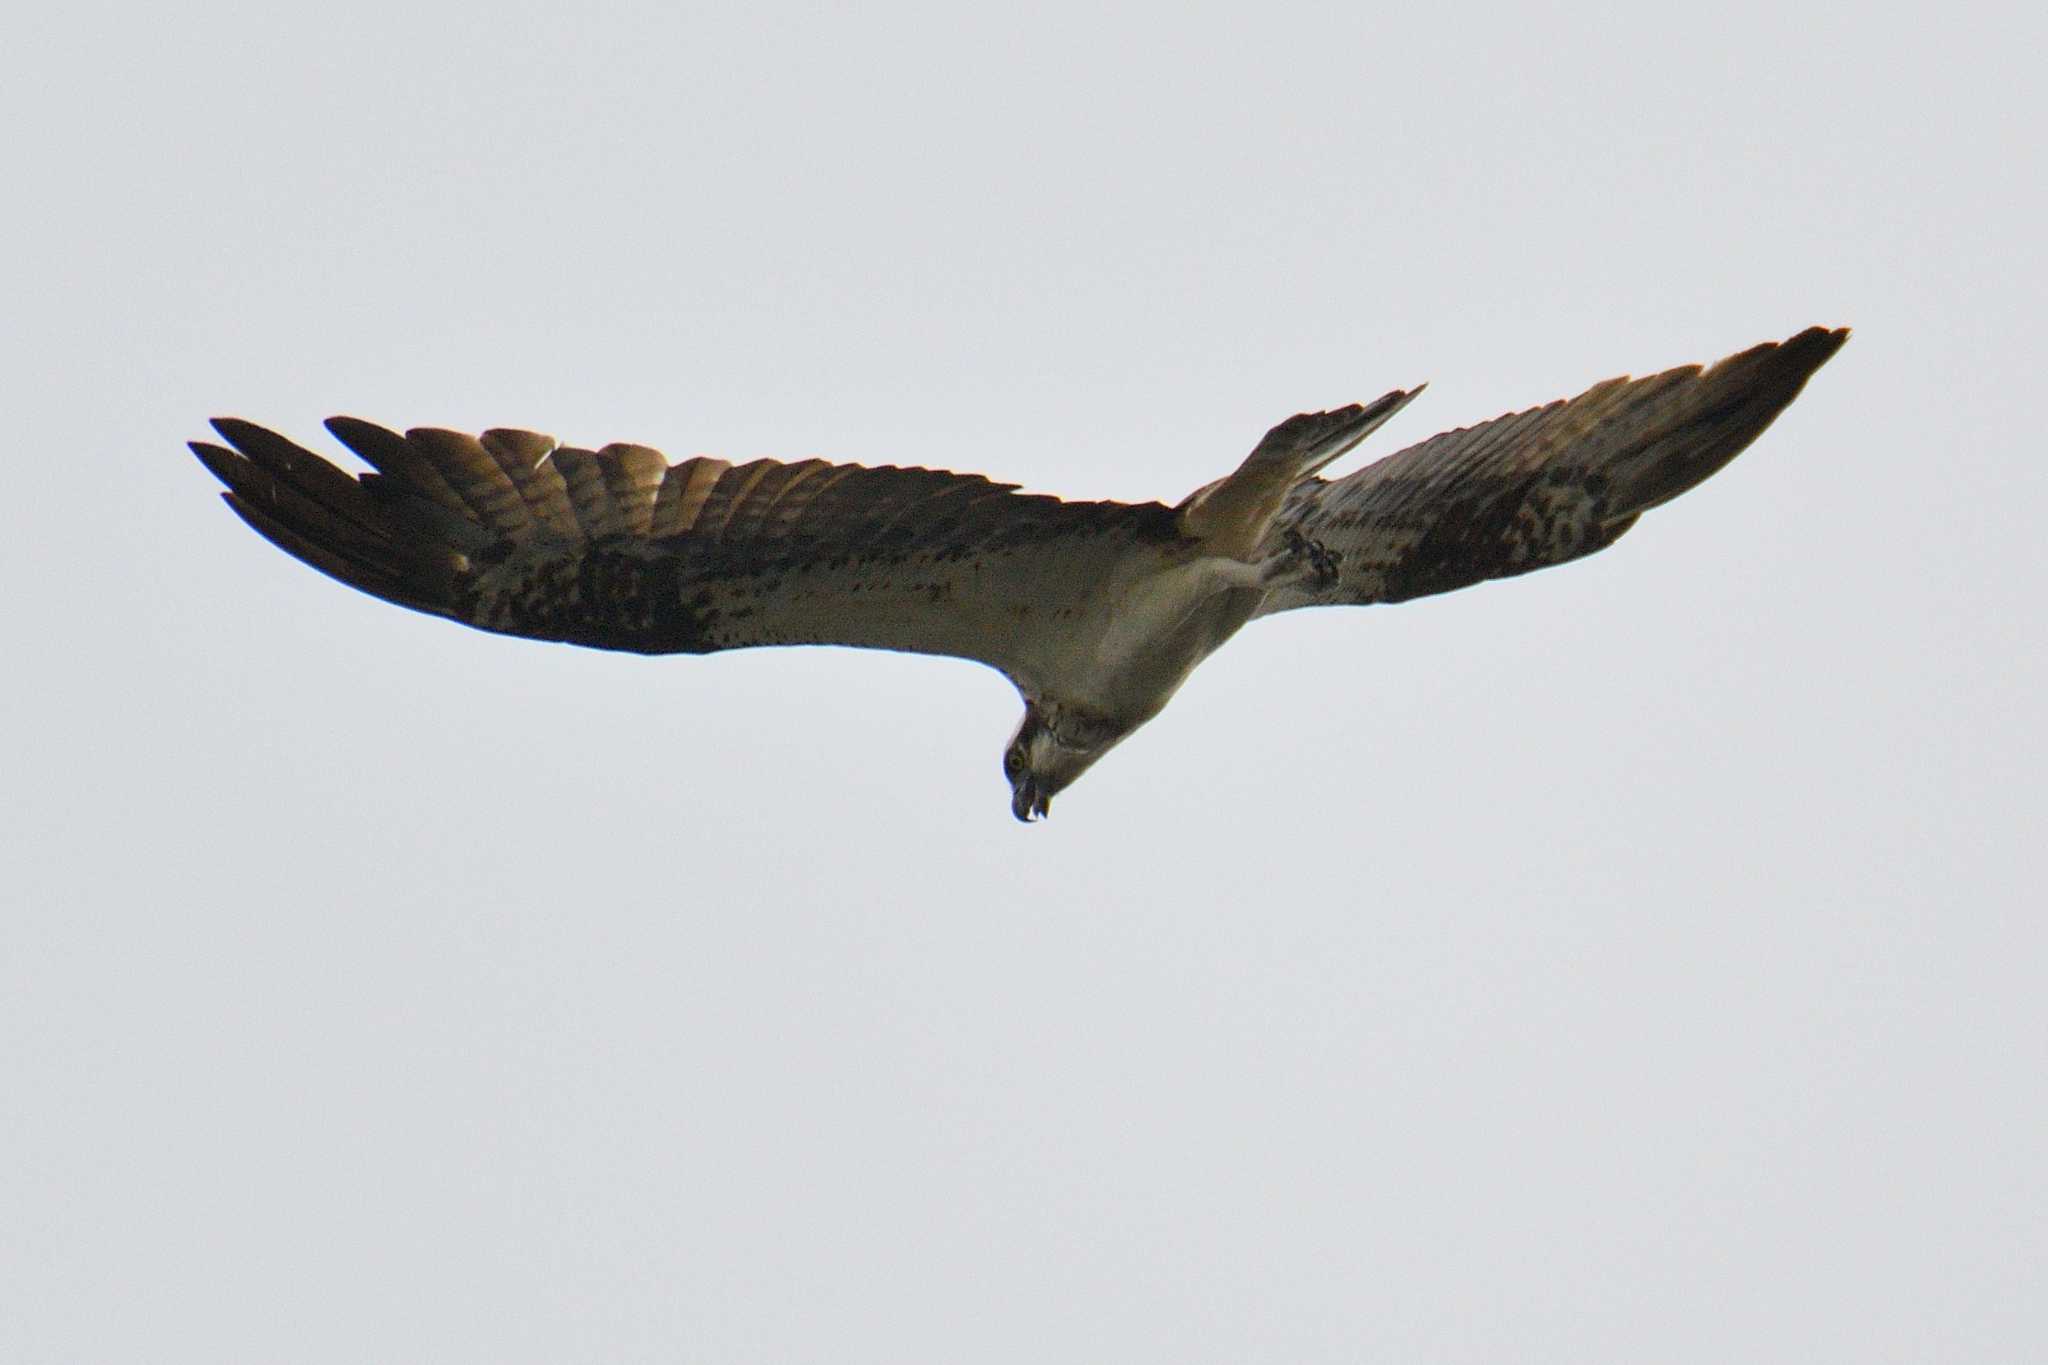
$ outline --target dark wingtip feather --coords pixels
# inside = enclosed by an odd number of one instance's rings
[[[226,488],[225,499],[238,517],[278,548],[344,583],[410,608],[445,613],[454,551],[446,536],[418,535],[408,498],[383,495],[322,457],[261,426],[237,418],[217,416],[210,423],[227,445],[198,441],[187,443],[194,454]]]
[[[1709,374],[1736,369],[1751,363],[1761,364],[1773,378],[1801,384],[1839,351],[1849,338],[1850,329],[1811,326],[1780,342],[1767,343],[1730,357],[1711,367]]]
[[[1780,342],[1763,343],[1714,364],[1688,383],[1680,419],[1673,427],[1613,464],[1615,519],[1636,516],[1700,484],[1746,449],[1793,403],[1816,371],[1838,352],[1848,339],[1849,329],[1814,326]]]
[[[209,471],[222,483],[232,488],[239,478],[239,467],[247,464],[246,460],[234,451],[208,442],[190,441],[187,446]]]
[[[1763,405],[1771,405],[1770,418],[1774,416],[1798,396],[1806,382],[1848,342],[1850,329],[1812,326],[1778,343],[1768,343],[1728,358],[1712,366],[1703,377],[1710,382],[1723,377],[1741,375],[1739,383],[1750,390]]]
[[[408,447],[404,437],[399,433],[375,423],[338,414],[324,420],[323,427],[352,452],[383,473],[402,477],[406,472],[423,463],[419,456]]]
[[[1813,326],[1803,330],[1781,343],[1778,349],[1786,358],[1797,362],[1810,374],[1831,358],[1845,345],[1851,334],[1851,328]]]
[[[355,478],[312,451],[267,428],[237,418],[217,417],[210,422],[218,433],[241,453],[249,464],[284,486],[299,492],[328,510],[363,521],[362,490]]]
[[[305,536],[231,491],[221,497],[242,521],[277,548],[345,584],[389,602],[431,614],[446,615],[445,608],[422,593],[415,584],[364,557],[338,553]]]
[[[238,448],[242,448],[245,440],[256,439],[266,433],[265,429],[244,419],[228,416],[217,416],[209,419],[209,425],[222,437]]]
[[[354,448],[351,436],[359,436],[372,440],[395,440],[402,439],[396,431],[365,419],[337,413],[323,420],[323,427],[337,438]]]

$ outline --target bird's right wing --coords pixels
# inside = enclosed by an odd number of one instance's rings
[[[1261,606],[1260,615],[1304,606],[1396,602],[1566,562],[1613,544],[1641,513],[1697,485],[1733,459],[1798,395],[1808,378],[1844,344],[1849,332],[1815,327],[1779,343],[1762,344],[1708,367],[1687,366],[1640,379],[1606,380],[1574,398],[1435,436],[1334,481],[1312,478],[1294,488],[1268,536],[1272,546],[1313,541],[1336,565],[1328,582],[1275,589]]]
[[[1173,512],[1162,505],[1059,501],[975,476],[921,469],[695,458],[672,465],[648,447],[557,448],[548,436],[498,429],[476,437],[430,428],[400,434],[356,419],[334,418],[328,428],[376,470],[355,476],[271,431],[233,418],[214,423],[228,445],[194,442],[192,448],[229,490],[225,500],[249,525],[282,549],[339,580],[386,600],[494,632],[642,653],[703,653],[765,644],[837,644],[959,656],[988,663],[1026,684],[1041,664],[1035,647],[1082,597],[1136,552],[1177,539]]]

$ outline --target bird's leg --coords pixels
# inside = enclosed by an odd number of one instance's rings
[[[1267,588],[1298,588],[1310,591],[1323,591],[1335,586],[1338,581],[1341,554],[1328,549],[1319,542],[1304,536],[1296,529],[1285,530],[1282,549],[1259,564],[1261,586]]]

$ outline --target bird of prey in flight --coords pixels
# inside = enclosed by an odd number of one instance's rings
[[[1002,758],[1015,817],[1030,822],[1107,751],[1159,712],[1196,666],[1253,618],[1300,607],[1398,602],[1573,560],[1613,544],[1646,511],[1701,483],[1753,441],[1848,338],[1847,330],[1814,328],[1718,362],[1596,384],[1574,398],[1443,433],[1331,481],[1318,474],[1400,411],[1420,390],[1396,390],[1368,403],[1294,416],[1271,430],[1236,470],[1173,504],[1059,500],[972,475],[913,468],[692,458],[672,465],[645,445],[570,448],[526,430],[396,432],[349,417],[325,425],[375,471],[352,475],[270,430],[233,418],[212,423],[226,444],[191,443],[243,520],[281,549],[347,584],[388,601],[494,632],[647,654],[700,653],[764,645],[831,644],[965,657],[1000,669],[1022,693],[1026,712]]]

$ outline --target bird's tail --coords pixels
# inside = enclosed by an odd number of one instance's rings
[[[1268,525],[1294,487],[1352,449],[1402,409],[1423,390],[1395,390],[1368,404],[1355,404],[1331,411],[1297,414],[1270,430],[1235,472],[1194,492],[1176,508],[1182,534],[1206,542],[1214,554],[1248,560],[1265,535]]]

